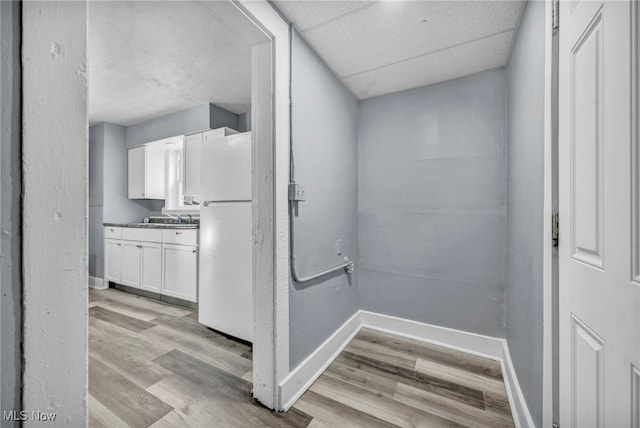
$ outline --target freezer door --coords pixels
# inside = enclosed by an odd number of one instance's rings
[[[201,154],[201,184],[200,195],[202,201],[246,201],[252,198],[252,164],[251,151],[252,147],[251,132],[222,137],[214,137],[210,139],[205,138],[202,145]]]
[[[199,282],[199,322],[217,330],[248,341],[253,341],[253,300],[252,213],[252,203],[246,202],[216,203],[201,208],[200,221]]]

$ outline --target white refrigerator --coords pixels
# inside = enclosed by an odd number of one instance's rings
[[[252,182],[251,131],[202,142],[201,161],[201,208],[200,217],[198,317],[200,323],[222,332],[247,341],[253,342],[253,283],[252,222]]]

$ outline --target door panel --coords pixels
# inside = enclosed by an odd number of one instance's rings
[[[105,242],[105,281],[112,281],[118,283],[121,281],[122,262],[122,245],[120,240],[115,240],[107,239]]]
[[[572,99],[571,104],[572,125],[571,156],[573,163],[572,189],[573,257],[596,267],[603,268],[602,241],[602,217],[603,213],[602,196],[602,90],[602,28],[601,13],[598,13],[572,51],[571,78]]]
[[[572,322],[572,365],[573,369],[572,378],[572,412],[574,416],[574,425],[578,427],[588,427],[603,426],[603,365],[604,343],[599,337],[574,316]]]
[[[193,302],[197,302],[197,275],[198,267],[197,260],[198,256],[197,251],[197,247],[180,245],[165,244],[163,248],[164,270],[164,275],[163,294]]]
[[[140,287],[143,289],[154,292],[159,293],[161,292],[162,279],[162,259],[161,244],[149,243],[140,243],[141,259],[141,269],[140,273],[141,277],[140,282]]]
[[[567,427],[625,427],[634,424],[632,409],[638,407],[633,390],[634,381],[633,366],[638,367],[640,347],[639,287],[632,283],[631,222],[631,157],[633,141],[631,137],[631,34],[631,1],[594,1],[564,2],[560,1],[559,86],[559,205],[560,215],[559,264],[559,335],[560,425]]]
[[[140,254],[140,246],[138,242],[128,241],[123,241],[122,244],[123,252],[122,273],[121,284],[138,288],[140,287],[140,269],[141,265]]]

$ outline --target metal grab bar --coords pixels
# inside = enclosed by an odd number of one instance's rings
[[[296,268],[295,257],[294,230],[294,207],[297,202],[293,200],[289,200],[289,234],[291,274],[295,282],[300,283],[305,283],[343,269],[348,274],[354,273],[354,262],[347,257],[343,263],[312,275],[306,276],[300,276]],[[292,87],[292,58],[293,40],[295,32],[293,22],[289,22],[289,27],[289,119],[289,139],[290,161],[290,183],[295,183],[295,174],[293,150],[293,121],[292,116],[293,110]]]
[[[292,256],[292,266],[291,270],[293,279],[298,283],[305,283],[324,276],[337,271],[344,269],[347,274],[353,273],[354,267],[354,262],[350,260],[346,261],[342,264],[318,273],[306,277],[302,277],[298,276],[295,266],[295,262]]]
[[[327,269],[309,276],[300,276],[296,268],[295,256],[294,231],[294,201],[290,201],[289,220],[289,229],[290,251],[291,271],[294,281],[298,283],[305,283],[343,269],[348,275],[354,272],[354,262],[347,257],[345,257],[345,261],[341,264]]]

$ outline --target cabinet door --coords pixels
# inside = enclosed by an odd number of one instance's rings
[[[203,134],[201,133],[186,136],[184,140],[184,194],[188,196],[195,196],[200,195],[201,147]]]
[[[145,147],[145,198],[150,199],[165,199],[166,181],[166,150],[153,147]]]
[[[197,262],[198,258],[197,247],[180,245],[164,244],[163,249],[164,280],[163,285],[162,294],[193,302],[197,302],[197,289],[198,267]]]
[[[105,268],[104,277],[105,281],[112,281],[118,283],[121,281],[122,264],[122,256],[123,253],[122,248],[122,244],[121,240],[107,239],[105,241]]]
[[[142,289],[158,293],[161,293],[162,277],[162,257],[161,244],[157,243],[146,243],[140,243],[141,247],[141,279],[140,286]]]
[[[128,154],[128,199],[141,199],[145,198],[145,147],[139,147],[137,148],[129,149]]]
[[[139,242],[131,241],[122,241],[123,255],[121,284],[133,287],[140,288],[141,256],[141,246]]]

